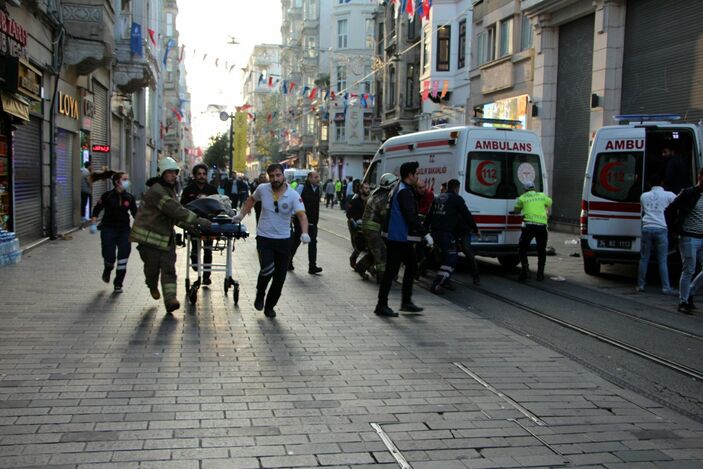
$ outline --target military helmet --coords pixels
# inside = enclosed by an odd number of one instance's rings
[[[379,186],[382,187],[387,188],[391,186],[396,182],[398,181],[398,177],[395,175],[391,173],[386,173],[381,176],[379,183]]]
[[[166,157],[158,161],[158,173],[161,177],[165,171],[172,170],[178,173],[180,168],[177,163],[172,157]]]

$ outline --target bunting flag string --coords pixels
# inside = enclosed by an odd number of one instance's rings
[[[449,82],[448,80],[444,80],[441,94],[440,98],[443,99],[444,99],[448,91],[449,86]]]

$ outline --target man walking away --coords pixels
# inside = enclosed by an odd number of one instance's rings
[[[674,290],[670,286],[668,270],[668,233],[665,212],[666,208],[672,203],[676,196],[673,192],[665,191],[662,186],[662,179],[658,174],[652,174],[649,179],[651,190],[642,194],[640,199],[643,212],[642,217],[641,255],[639,263],[637,284],[636,291],[640,292],[644,291],[647,272],[652,248],[656,247],[657,261],[663,294],[673,294]]]
[[[262,209],[257,229],[257,248],[260,265],[260,270],[257,283],[257,291],[254,306],[259,311],[263,310],[266,317],[272,318],[276,317],[275,307],[280,297],[285,280],[292,246],[290,223],[291,216],[297,215],[301,228],[301,242],[306,244],[311,241],[307,231],[308,223],[303,202],[299,194],[286,184],[282,164],[275,163],[268,166],[267,172],[270,183],[260,184],[255,191],[247,200],[240,213],[234,217],[234,222],[239,222],[249,213],[256,202],[261,201]],[[266,289],[271,281],[271,286],[267,294]]]
[[[385,173],[380,178],[378,187],[372,192],[366,202],[361,224],[361,232],[369,252],[356,262],[356,272],[372,271],[376,278],[377,283],[381,283],[385,271],[386,257],[386,247],[381,232],[386,219],[388,211],[390,194],[398,181],[398,177],[391,173]]]
[[[84,162],[84,166],[81,170],[81,216],[82,220],[89,220],[89,215],[92,209],[92,183],[91,179],[92,167],[91,162]]]
[[[703,199],[700,195],[703,191],[703,169],[698,173],[697,185],[683,190],[670,205],[669,210],[675,218],[675,229],[680,234],[679,249],[683,265],[679,285],[679,302],[678,311],[687,314],[692,314],[692,310],[696,309],[692,297],[703,282],[703,276],[699,273],[693,281],[691,281],[695,273],[697,261],[703,264]]]
[[[326,208],[334,207],[335,202],[334,198],[335,194],[335,186],[332,179],[328,179],[324,187],[325,195],[325,204]]]
[[[238,207],[241,208],[249,197],[249,186],[247,181],[241,175],[236,181],[238,193]]]
[[[159,277],[161,277],[162,290],[167,313],[171,313],[180,307],[177,297],[176,254],[175,245],[174,224],[195,225],[208,229],[212,226],[208,219],[198,218],[196,214],[186,209],[179,203],[175,190],[175,184],[179,170],[178,164],[170,156],[158,161],[159,177],[145,193],[130,234],[130,241],[138,243],[138,250],[144,263],[144,271],[146,283],[153,299],[161,298],[158,288]]]
[[[217,194],[218,190],[207,182],[207,166],[204,164],[197,164],[192,169],[193,180],[183,190],[180,201],[181,205],[185,206],[189,203],[199,198]],[[212,261],[212,239],[202,241],[203,249],[202,262],[207,266],[211,267]],[[190,255],[192,268],[197,271],[198,267],[197,262],[197,246],[193,242]],[[211,285],[211,272],[206,270],[203,274],[203,285]]]
[[[417,263],[413,242],[421,242],[423,237],[431,249],[434,241],[430,235],[426,234],[417,211],[417,204],[413,188],[417,181],[418,162],[406,162],[401,165],[400,169],[401,181],[396,187],[391,195],[389,211],[383,232],[386,239],[387,257],[385,273],[379,289],[378,300],[375,313],[382,316],[399,316],[388,305],[388,297],[393,280],[398,274],[402,262],[405,268],[402,285],[402,294],[401,311],[412,312],[419,312],[424,309],[412,303],[412,291]]]
[[[548,210],[552,204],[552,199],[543,193],[536,191],[534,182],[530,181],[524,184],[525,192],[518,199],[513,211],[523,214],[523,224],[521,236],[519,242],[519,255],[521,260],[522,268],[518,281],[525,281],[529,276],[529,269],[527,253],[532,240],[536,239],[538,258],[538,267],[537,280],[540,281],[544,280],[544,272],[546,261],[546,248],[548,237],[547,225],[548,221]]]
[[[441,194],[435,198],[426,220],[426,226],[430,227],[432,237],[442,254],[442,263],[431,286],[432,293],[438,294],[443,292],[443,288],[453,290],[450,279],[458,261],[456,232],[467,233],[471,232],[478,233],[478,228],[464,200],[459,194],[461,183],[456,179],[451,179],[447,185],[447,192]]]
[[[310,240],[308,244],[308,273],[314,275],[319,274],[323,269],[317,265],[317,240],[319,216],[320,204],[320,175],[315,171],[311,171],[308,175],[301,192],[301,196],[304,206],[308,222],[308,233]],[[297,216],[293,216],[294,227],[293,244],[288,269],[293,271],[293,259],[301,242],[301,238],[302,232],[300,222]]]

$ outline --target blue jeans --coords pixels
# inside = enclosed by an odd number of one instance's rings
[[[659,272],[662,290],[671,290],[669,279],[667,258],[668,252],[668,234],[666,229],[662,228],[642,228],[640,259],[638,273],[638,287],[644,288],[646,276],[652,248],[655,247],[656,251],[656,260],[659,268]]]
[[[689,297],[694,293],[703,281],[701,273],[692,281],[693,276],[695,273],[697,261],[703,263],[703,238],[698,238],[682,236],[679,243],[679,248],[682,260],[682,269],[679,287],[679,292],[680,302],[687,302]]]

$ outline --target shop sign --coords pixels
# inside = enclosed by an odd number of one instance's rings
[[[105,145],[93,144],[91,148],[92,153],[109,153],[110,151],[110,147],[109,145]]]
[[[21,59],[20,60],[18,66],[18,76],[17,91],[37,101],[41,101],[41,92],[42,74],[36,69]]]
[[[513,97],[499,100],[482,105],[482,117],[493,119],[517,120],[523,123],[517,128],[526,128],[528,103],[529,98],[528,95],[521,95]],[[482,126],[491,127],[496,124],[484,123]]]
[[[58,113],[62,115],[66,116],[72,119],[79,120],[79,112],[78,101],[73,97],[69,95],[59,92]]]
[[[0,54],[5,55],[9,55],[15,57],[26,57],[27,35],[27,30],[18,23],[5,12],[0,10]]]
[[[95,115],[95,111],[94,98],[92,93],[85,89],[80,89],[81,103],[81,128],[85,130],[92,130],[92,122]]]

